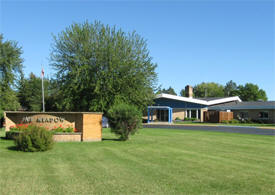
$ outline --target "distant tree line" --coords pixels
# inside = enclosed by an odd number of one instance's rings
[[[196,98],[217,97],[226,97],[239,96],[242,101],[259,101],[257,100],[267,101],[267,97],[266,92],[262,89],[259,88],[258,85],[251,83],[247,83],[244,85],[238,85],[234,82],[232,80],[228,82],[227,82],[225,86],[222,85],[217,83],[211,82],[203,82],[194,86],[193,91],[193,96]],[[171,86],[167,89],[164,88],[160,90],[156,93],[165,93],[173,95],[177,95],[174,89]],[[185,96],[185,89],[180,90],[180,96],[186,97]]]
[[[166,88],[160,89],[156,92],[158,93],[156,94],[159,94],[163,93],[173,95],[177,95],[177,94],[174,89],[170,86],[169,88],[165,89]]]

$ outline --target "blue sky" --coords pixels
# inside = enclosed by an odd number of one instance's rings
[[[24,67],[25,74],[32,72],[40,76],[41,63],[44,64],[45,74],[50,77],[54,74],[54,70],[48,65],[53,33],[55,35],[74,22],[83,22],[87,20],[91,22],[98,20],[105,24],[114,25],[127,32],[135,30],[147,40],[149,50],[154,62],[158,64],[157,69],[159,84],[166,88],[171,86],[178,92],[188,84],[193,85],[203,82],[215,82],[224,84],[231,79],[238,84],[244,84],[251,81],[267,92],[269,100],[275,100],[275,80],[274,31],[274,1],[258,0],[225,0],[163,1],[62,1],[2,1],[0,3],[0,32],[3,33],[5,39],[16,40],[23,49]]]

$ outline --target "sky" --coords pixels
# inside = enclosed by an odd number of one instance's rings
[[[153,62],[157,64],[158,83],[163,88],[173,87],[178,94],[188,84],[193,86],[202,82],[215,82],[225,85],[228,81],[232,80],[238,84],[253,83],[266,91],[269,100],[275,100],[275,60],[274,47],[275,43],[274,36],[274,10],[275,2],[271,0],[191,0],[168,1],[163,0],[123,1],[114,0],[110,1],[77,0],[65,1],[52,0],[46,1],[41,0],[31,1],[0,0],[0,31],[4,36],[4,40],[15,40],[23,49],[24,71],[27,76],[32,72],[39,76],[41,72],[41,64],[43,64],[45,75],[52,78],[56,72],[50,65],[49,57],[53,42],[53,36],[59,33],[74,22],[78,23],[100,21],[105,24],[114,25],[126,32],[135,31],[147,40],[148,48],[153,59]]]

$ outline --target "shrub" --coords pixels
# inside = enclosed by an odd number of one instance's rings
[[[15,139],[15,144],[18,149],[19,150],[27,152],[31,152],[44,151],[51,149],[53,145],[53,142],[52,133],[46,130],[45,128],[32,125],[29,125],[27,129],[19,134]]]
[[[249,118],[247,118],[243,120],[242,119],[241,123],[252,124],[254,122]]]
[[[58,133],[62,133],[67,132],[68,133],[77,132],[77,130],[72,127],[66,127],[68,128],[62,127],[61,125],[58,127],[56,127],[51,130],[53,132]]]
[[[175,120],[182,120],[178,117],[177,116]]]
[[[20,131],[7,131],[6,133],[6,137],[4,138],[9,139],[15,139],[20,133]]]
[[[123,103],[118,103],[111,107],[111,108],[108,113],[109,123],[112,132],[120,136],[120,140],[121,140],[125,141],[129,139],[129,134],[134,135],[137,130],[141,127],[142,114],[141,113],[135,106]]]
[[[229,121],[227,120],[222,120],[221,123],[225,124],[229,124]]]
[[[250,119],[252,118],[248,118],[247,120],[246,118],[246,123],[248,123],[252,124],[254,122]]]
[[[240,121],[236,119],[233,119],[228,122],[232,124],[236,124],[240,123]]]
[[[268,124],[271,122],[269,120],[259,119],[252,119],[251,118],[250,123],[263,124]]]
[[[30,125],[32,125],[28,123],[26,124],[16,124],[15,126],[11,126],[10,129],[12,131],[22,131],[26,130],[29,126]]]
[[[198,119],[194,118],[190,118],[186,117],[185,116],[184,121],[194,121]]]
[[[252,121],[252,123],[264,124],[269,122],[268,121],[260,119],[255,119],[250,121]]]

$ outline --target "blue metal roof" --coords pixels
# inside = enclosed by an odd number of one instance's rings
[[[169,99],[165,98],[157,98],[159,99],[155,99],[154,102],[155,102],[154,106],[167,106],[173,108],[182,108],[186,109],[191,108],[203,108],[207,107],[207,106],[200,104],[187,102],[176,100]]]
[[[234,102],[228,103],[212,106],[209,107],[209,110],[239,110],[256,109],[275,109],[275,101],[262,101],[264,102],[258,101],[249,101],[247,102]]]

